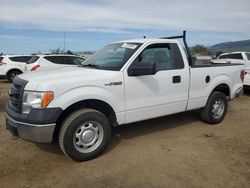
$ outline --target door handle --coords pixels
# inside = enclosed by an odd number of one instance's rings
[[[181,76],[173,76],[172,81],[174,83],[180,83],[181,81]]]

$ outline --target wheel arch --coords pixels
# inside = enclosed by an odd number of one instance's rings
[[[6,76],[12,71],[18,71],[22,73],[23,73],[23,71],[17,68],[13,68],[9,70],[8,70],[6,74]]]
[[[217,85],[212,91],[211,93],[215,91],[218,91],[223,93],[223,95],[224,93],[226,97],[230,98],[230,89],[229,85],[225,83],[220,83],[222,84]]]
[[[222,93],[225,94],[226,97],[229,101],[231,93],[229,85],[226,83],[221,83],[219,84],[212,89],[206,100],[206,103],[204,104],[207,104],[209,99],[213,92],[217,91]]]
[[[113,127],[117,125],[117,118],[114,109],[107,103],[102,100],[96,99],[85,99],[72,104],[65,109],[63,111],[59,116],[56,123],[56,127],[54,133],[54,137],[56,140],[59,131],[63,122],[67,117],[67,116],[73,112],[82,108],[89,108],[94,109],[101,112],[102,113],[107,117],[109,121],[111,126]]]

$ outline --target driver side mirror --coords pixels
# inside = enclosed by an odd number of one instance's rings
[[[134,63],[129,67],[128,72],[128,76],[137,76],[150,75],[154,75],[156,72],[156,64],[151,62],[137,62],[135,63]]]

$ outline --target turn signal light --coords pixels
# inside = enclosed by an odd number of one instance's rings
[[[44,94],[41,105],[42,109],[45,109],[48,105],[53,99],[54,95],[53,92],[48,92],[44,93]]]

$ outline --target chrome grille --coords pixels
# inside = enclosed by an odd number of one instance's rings
[[[10,98],[10,102],[9,103],[11,108],[16,111],[20,112],[22,107],[22,97],[24,89],[25,85],[26,87],[27,81],[21,79],[17,77],[18,78],[15,78],[11,87],[9,94]]]

